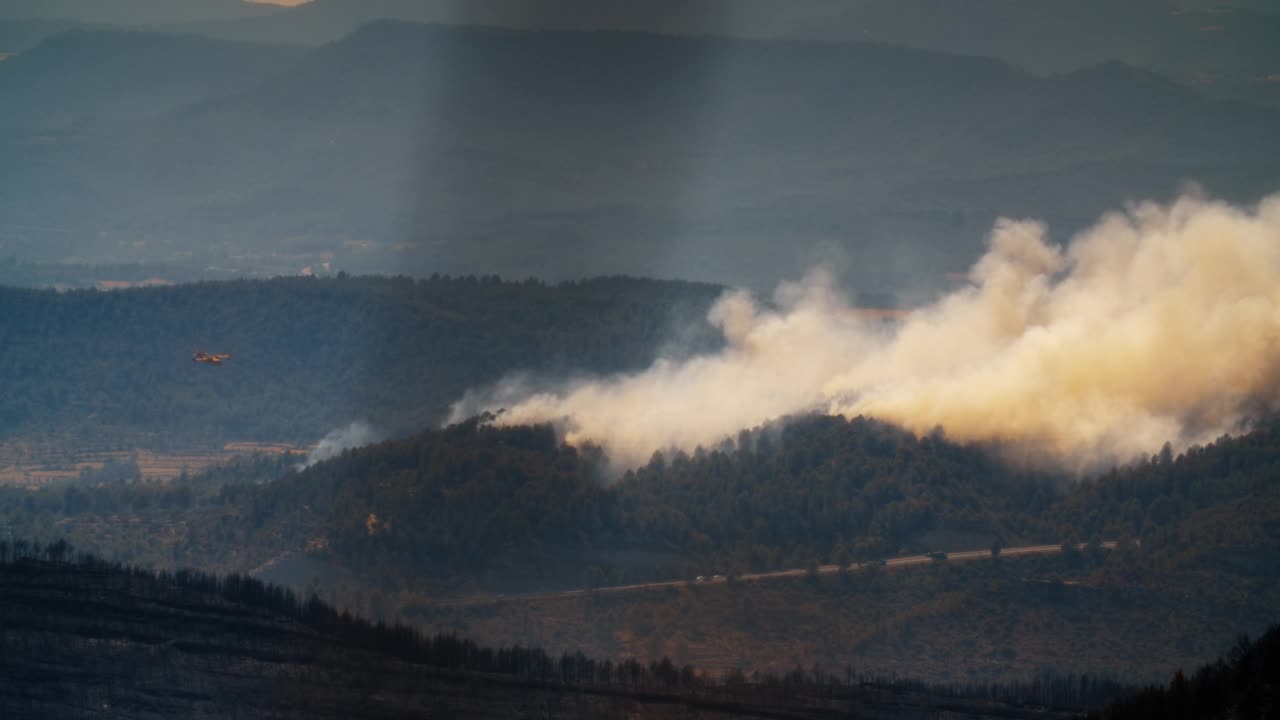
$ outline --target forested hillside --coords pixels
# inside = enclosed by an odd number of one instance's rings
[[[1253,434],[1194,449],[1177,458],[1165,456],[1081,483],[1031,470],[1014,470],[982,448],[957,446],[939,437],[920,438],[874,420],[800,417],[742,435],[735,444],[690,455],[656,456],[648,465],[605,485],[598,451],[560,446],[550,428],[489,428],[474,422],[360,450],[265,486],[227,486],[224,491],[250,526],[267,529],[266,539],[293,532],[292,548],[323,536],[330,554],[348,567],[397,568],[405,574],[395,585],[411,587],[413,579],[497,571],[501,577],[527,576],[543,562],[592,550],[629,551],[678,556],[689,574],[743,572],[881,557],[904,550],[969,549],[997,544],[1083,542],[1102,539],[1140,539],[1169,568],[1237,571],[1263,574],[1276,556],[1280,487],[1273,481],[1280,454],[1280,425],[1267,424]],[[599,560],[604,580],[620,581],[639,570],[632,562]]]
[[[1272,718],[1280,714],[1280,626],[1274,626],[1254,641],[1244,634],[1225,657],[1201,667],[1188,677],[1179,670],[1166,687],[1149,689],[1132,697],[1115,702],[1102,711],[1090,713],[1089,720],[1198,720],[1204,718],[1233,718],[1242,720]]]
[[[1280,17],[1259,0],[1125,0],[416,0],[203,0],[0,0],[0,281],[0,719],[195,717],[276,720],[428,717],[653,720],[1083,720],[1280,718],[1280,402],[1275,402],[1280,322]]]
[[[487,578],[486,584],[579,586],[584,583],[702,573],[698,568],[741,572],[872,558],[904,548],[930,549],[930,543],[988,546],[996,539],[1054,539],[1026,509],[1050,503],[1053,491],[1049,476],[1011,472],[985,452],[911,434],[872,420],[802,417],[741,435],[737,446],[655,460],[620,478],[609,477],[600,450],[562,445],[550,427],[494,428],[475,421],[359,449],[299,472],[288,459],[261,458],[166,486],[112,481],[1,493],[0,520],[37,533],[61,532],[119,558],[163,565],[173,560],[249,570],[282,554],[312,549],[342,567],[395,587],[424,588],[455,577]],[[181,524],[161,537],[148,536],[124,523],[105,523],[115,538],[100,546],[92,540],[97,521],[134,514]],[[279,479],[261,484],[275,470]]]
[[[1238,437],[1225,437],[1205,447],[1194,447],[1174,458],[1167,447],[1148,462],[1115,470],[1076,485],[1044,515],[1046,524],[1069,538],[1140,536],[1157,569],[1185,572],[1191,578],[1198,574],[1226,572],[1252,578],[1264,588],[1276,583],[1275,569],[1280,566],[1280,422],[1272,419],[1259,423],[1254,431]]]
[[[1014,476],[987,455],[930,438],[920,440],[889,426],[865,419],[800,418],[740,436],[737,444],[688,456],[656,457],[646,466],[611,483],[595,449],[575,450],[558,444],[550,428],[498,429],[468,424],[355,453],[247,494],[246,515],[266,506],[288,513],[266,527],[306,527],[315,535],[324,535],[335,554],[351,553],[344,566],[404,568],[400,585],[412,585],[412,579],[489,572],[500,580],[532,580],[578,566],[572,585],[731,571],[742,572],[872,557],[930,543],[930,533],[953,531],[982,547],[998,536],[1033,536],[1037,530],[1012,512],[1046,490],[1043,479]],[[337,527],[323,518],[336,511],[348,519]]]
[[[361,419],[389,436],[438,424],[464,392],[520,370],[555,381],[576,373],[606,373],[645,367],[661,352],[685,352],[717,346],[703,315],[722,290],[710,285],[614,278],[550,285],[534,282],[503,282],[491,276],[448,278],[298,278],[146,288],[108,292],[56,292],[0,288],[0,417],[0,441],[33,440],[61,449],[108,444],[127,450],[139,447],[218,447],[230,440],[314,442],[333,429]],[[221,368],[192,364],[191,355],[198,350],[233,355]]]
[[[956,446],[939,436],[918,438],[873,420],[803,417],[751,432],[720,448],[662,456],[612,481],[597,450],[562,446],[550,427],[495,428],[476,421],[355,450],[300,471],[286,457],[252,459],[165,485],[102,477],[62,487],[0,491],[0,528],[40,539],[66,538],[117,559],[159,567],[194,565],[271,577],[379,619],[408,618],[432,630],[461,629],[490,643],[521,642],[607,654],[622,650],[657,659],[665,652],[711,667],[776,668],[780,657],[830,664],[852,652],[863,662],[948,682],[1025,676],[1045,667],[1145,680],[1204,659],[1239,631],[1256,632],[1272,621],[1280,591],[1273,578],[1280,545],[1280,489],[1273,480],[1280,451],[1280,425],[1266,421],[1254,432],[1080,481],[1011,469],[981,448]],[[540,601],[495,598],[495,594],[561,590],[791,568],[919,552],[1119,540],[1117,550],[1070,551],[1055,559],[985,558],[980,561],[762,583],[734,583],[594,598],[584,593]],[[946,658],[957,652],[974,655],[966,675],[952,675]]]
[[[1138,538],[1159,567],[1264,576],[1275,557],[1279,489],[1274,480],[1280,449],[1280,425],[1269,421],[1250,434],[1191,449],[1176,458],[1167,452],[1142,463],[1079,481],[1029,469],[1015,470],[983,448],[954,445],[937,435],[921,438],[867,418],[796,417],[742,435],[720,448],[656,456],[645,466],[611,478],[600,449],[563,446],[550,426],[497,428],[477,420],[351,451],[303,470],[287,457],[248,460],[170,484],[151,485],[105,475],[33,492],[15,489],[1,493],[0,521],[44,537],[61,530],[81,545],[94,545],[92,527],[109,517],[143,516],[153,522],[178,524],[166,537],[151,537],[116,523],[107,523],[118,536],[98,546],[113,557],[162,565],[174,559],[247,570],[286,552],[310,552],[399,588],[460,576],[578,587],[589,579],[581,573],[598,564],[595,583],[694,571],[745,572],[877,558],[900,552]]]
[[[373,623],[251,578],[186,571],[158,574],[104,562],[59,543],[47,546],[3,539],[0,548],[0,711],[6,718],[183,717],[242,718],[540,717],[589,720],[631,717],[701,719],[752,717],[803,719],[867,712],[881,718],[932,718],[959,711],[972,718],[1066,718],[1071,710],[1093,706],[1121,689],[1113,684],[1088,685],[1040,680],[1018,684],[930,688],[918,682],[887,682],[868,674],[836,673],[817,668],[747,680],[742,674],[717,675],[666,659],[644,662],[633,657],[591,658],[580,652],[553,655],[534,647],[485,648],[453,635],[426,636],[407,627]],[[1046,713],[1045,704],[1063,709]]]

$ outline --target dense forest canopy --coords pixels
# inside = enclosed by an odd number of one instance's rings
[[[975,643],[984,649],[969,667],[1009,679],[1048,666],[1079,672],[1098,668],[1141,681],[1207,656],[1238,631],[1256,632],[1271,621],[1280,538],[1280,491],[1274,482],[1280,434],[1275,423],[1182,454],[1158,453],[1146,461],[1079,482],[1010,468],[982,448],[958,446],[938,436],[920,438],[867,418],[796,417],[694,454],[667,453],[609,483],[598,450],[565,446],[548,426],[497,428],[476,420],[358,449],[302,470],[287,456],[248,458],[167,484],[137,480],[126,468],[41,490],[0,489],[0,532],[52,541],[62,537],[112,558],[160,568],[189,566],[258,574],[379,620],[407,619],[432,630],[470,628],[491,642],[525,641],[610,655],[623,646],[655,658],[692,644],[720,664],[739,653],[763,668],[790,654],[829,664],[854,653],[893,668],[919,650],[920,633],[930,632],[949,653]],[[693,582],[695,576],[799,568],[933,551],[984,549],[982,560],[901,571],[856,571],[767,583],[732,581],[717,591]],[[494,593],[550,592],[655,580],[688,580],[687,590],[595,599],[583,593],[573,605],[494,601]],[[1052,560],[1002,559],[1001,548],[1044,544],[1068,548]],[[951,672],[942,655],[916,668],[936,680],[979,677]],[[786,631],[804,615],[837,635]],[[1079,636],[1060,651],[1038,646],[1066,628]],[[450,604],[479,596],[497,605]],[[1099,540],[1120,540],[1115,550],[1102,550]],[[705,647],[728,632],[724,648]]]
[[[505,282],[495,277],[435,277],[417,280],[406,277],[285,278],[109,291],[59,292],[0,288],[0,387],[0,440],[40,437],[71,448],[77,442],[114,443],[122,449],[162,446],[218,447],[230,440],[314,442],[331,429],[362,419],[390,436],[439,423],[464,392],[520,370],[554,380],[576,373],[608,373],[645,367],[661,352],[687,352],[715,347],[718,341],[702,317],[721,290],[717,286],[610,277],[550,286],[537,281]],[[193,366],[189,357],[198,350],[234,355],[223,367]]]
[[[163,564],[179,560],[247,570],[282,553],[321,545],[344,567],[374,569],[400,586],[412,587],[428,580],[493,572],[525,574],[564,555],[635,551],[677,557],[740,572],[803,565],[811,561],[866,559],[927,543],[930,531],[952,532],[984,546],[994,538],[1044,535],[1032,515],[1016,513],[1018,507],[1047,506],[1053,495],[1053,476],[1014,472],[980,449],[958,447],[937,438],[922,438],[864,418],[799,417],[744,434],[718,450],[655,457],[648,465],[619,477],[609,475],[600,449],[564,446],[550,426],[495,428],[476,420],[358,449],[300,471],[291,458],[248,459],[170,484],[149,484],[98,474],[78,483],[36,491],[6,489],[0,521],[37,530],[59,516],[84,520],[140,513],[182,518],[185,532],[171,544],[123,533],[107,544],[124,558]],[[669,562],[652,572],[672,573]]]
[[[659,353],[689,352],[717,346],[702,317],[719,287],[615,278],[557,285],[482,278],[340,278],[209,283],[108,293],[0,289],[6,311],[0,335],[9,350],[0,360],[8,392],[0,400],[6,440],[40,437],[70,447],[85,437],[133,448],[146,443],[216,443],[248,437],[307,441],[358,416],[395,438],[300,471],[292,457],[249,459],[168,484],[145,483],[127,458],[63,486],[0,492],[0,524],[42,538],[67,537],[121,559],[161,566],[196,563],[237,571],[252,570],[292,553],[321,561],[340,577],[372,573],[389,588],[513,585],[568,585],[850,562],[911,551],[1134,538],[1165,548],[1168,566],[1229,567],[1249,575],[1260,572],[1272,555],[1230,549],[1265,547],[1274,534],[1275,490],[1269,482],[1280,446],[1275,424],[1174,457],[1166,451],[1145,462],[1080,482],[1005,463],[988,448],[956,445],[939,434],[917,437],[869,418],[795,417],[690,453],[658,453],[646,464],[615,477],[599,448],[563,446],[550,426],[498,428],[476,420],[442,430],[406,432],[436,422],[466,389],[497,380],[514,366],[552,378],[584,371],[604,373],[645,366]],[[223,367],[209,367],[189,361],[194,349],[233,354]]]
[[[99,542],[115,557],[161,565],[196,562],[229,569],[249,570],[287,553],[305,553],[395,587],[427,587],[449,578],[502,578],[511,583],[584,583],[587,568],[598,567],[594,582],[680,574],[690,567],[735,572],[871,559],[907,550],[966,549],[1001,544],[1140,539],[1169,566],[1217,570],[1219,561],[1246,575],[1266,573],[1279,499],[1272,477],[1280,456],[1280,431],[1275,423],[1180,455],[1158,454],[1145,462],[1082,481],[1011,467],[983,448],[955,445],[936,435],[921,438],[866,418],[797,417],[745,433],[718,449],[655,456],[649,464],[612,479],[599,449],[563,446],[549,426],[496,428],[477,420],[363,448],[301,470],[290,457],[251,459],[165,485],[102,477],[34,492],[16,489],[0,491],[0,522],[42,538],[68,532],[80,544]],[[134,516],[175,529],[160,537],[104,520]]]

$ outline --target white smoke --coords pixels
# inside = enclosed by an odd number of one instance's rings
[[[893,328],[860,318],[821,270],[777,290],[774,309],[764,309],[744,292],[726,293],[707,318],[725,334],[726,350],[678,363],[662,360],[638,374],[575,383],[561,391],[518,395],[518,388],[505,387],[499,424],[557,422],[569,443],[591,442],[606,447],[614,461],[630,465],[645,462],[655,450],[713,445],[741,430],[793,413],[815,410],[847,416],[867,414],[923,434],[939,426],[953,440],[1000,443],[1077,467],[1131,459],[1171,441],[1175,449],[1241,429],[1250,413],[1275,406],[1280,365],[1280,194],[1248,210],[1188,194],[1168,206],[1147,202],[1107,216],[1062,249],[1050,243],[1042,223],[1001,219],[991,233],[988,252],[971,268],[969,285],[909,315]],[[497,405],[471,393],[454,407],[455,419]]]
[[[336,457],[346,450],[371,444],[379,441],[381,437],[369,424],[363,421],[356,421],[345,427],[333,430],[326,434],[308,454],[305,462],[298,467],[304,469],[323,461]]]

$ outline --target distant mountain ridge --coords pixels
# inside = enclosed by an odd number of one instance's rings
[[[278,6],[234,0],[6,0],[0,6],[0,20],[15,19],[50,19],[134,26],[163,23],[176,23],[221,20],[267,16],[282,11]]]
[[[961,3],[945,0],[809,0],[782,4],[760,0],[663,0],[638,5],[621,0],[472,0],[463,4],[441,0],[316,0],[275,16],[192,26],[193,31],[268,42],[292,42],[316,45],[339,38],[365,22],[380,18],[535,29],[647,31],[683,35],[731,35],[767,38],[820,38],[843,42],[872,41],[940,51],[993,56],[1038,72],[1062,72],[1115,59],[1157,70],[1183,81],[1195,81],[1226,95],[1280,103],[1280,91],[1265,79],[1276,70],[1276,47],[1280,45],[1280,14],[1258,8],[1182,7],[1164,0],[1131,0],[1121,3],[1100,0],[975,0]]]
[[[834,262],[861,290],[936,289],[945,273],[962,271],[976,256],[996,215],[1030,216],[1049,220],[1059,233],[1075,230],[1127,199],[1169,196],[1188,180],[1204,182],[1211,192],[1246,202],[1280,186],[1279,112],[1219,104],[1159,77],[1115,63],[1061,77],[1037,78],[996,61],[874,45],[681,37],[612,32],[536,32],[379,21],[293,61],[244,61],[239,88],[132,121],[108,137],[71,136],[52,142],[0,137],[0,155],[31,172],[0,181],[0,206],[16,233],[0,228],[0,253],[40,260],[184,261],[263,272],[293,271],[326,261],[353,271],[488,273],[556,279],[620,273],[700,279],[765,288],[820,261]],[[0,66],[0,82],[22,82],[21,56]],[[67,79],[45,85],[31,104],[76,87]],[[293,50],[246,47],[243,52],[288,59]]]
[[[73,0],[13,0],[0,13],[2,19],[56,19],[108,23],[274,44],[319,45],[337,40],[364,23],[382,18],[533,30],[614,30],[655,32],[679,35],[726,35],[742,37],[824,39],[842,42],[869,41],[950,52],[993,56],[1037,72],[1064,72],[1114,59],[1155,70],[1219,96],[1280,104],[1280,85],[1274,82],[1280,36],[1280,14],[1265,0],[1224,4],[1159,0],[1132,0],[1120,3],[1103,0],[973,0],[961,3],[944,0],[804,0],[785,4],[761,0],[660,0],[639,5],[621,0],[348,0],[315,0],[290,9],[230,0],[124,0],[107,4]]]
[[[129,30],[72,28],[57,34],[0,65],[0,93],[5,99],[8,110],[0,120],[0,132],[43,133],[89,128],[97,130],[120,119],[132,122],[211,97],[233,93],[250,87],[302,57],[303,52],[295,48],[265,46],[192,36],[178,36]]]
[[[0,53],[11,56],[28,50],[38,45],[45,39],[71,29],[89,29],[102,28],[107,26],[73,20],[41,19],[6,20],[0,19]]]

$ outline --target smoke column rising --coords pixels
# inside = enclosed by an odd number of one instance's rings
[[[368,423],[361,421],[356,421],[343,428],[338,428],[327,433],[309,453],[305,462],[298,469],[304,469],[323,461],[336,457],[346,450],[370,444],[378,441],[382,438]]]
[[[860,319],[821,270],[777,290],[773,309],[762,308],[743,292],[729,292],[711,309],[708,319],[726,335],[726,350],[678,363],[660,361],[639,374],[575,383],[560,392],[546,393],[468,395],[453,408],[455,420],[504,400],[500,424],[556,422],[571,445],[587,441],[605,446],[615,464],[643,464],[655,450],[714,445],[738,430],[804,411],[874,416],[922,434],[940,426],[951,440],[996,443],[1076,469],[1151,453],[1167,441],[1179,448],[1241,429],[1249,414],[1275,406],[1280,355],[1280,194],[1248,210],[1188,194],[1170,205],[1146,203],[1106,216],[1062,249],[1048,242],[1046,227],[1034,221],[999,220],[990,236],[988,252],[971,268],[968,285],[915,312],[891,329]]]

